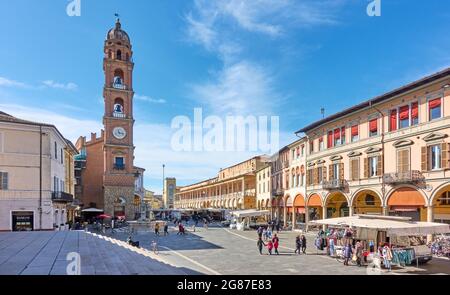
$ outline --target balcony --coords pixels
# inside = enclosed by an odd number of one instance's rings
[[[272,195],[275,196],[283,196],[284,194],[284,190],[281,188],[276,188],[278,189],[273,189],[272,191]]]
[[[113,112],[112,116],[115,118],[126,118],[126,114],[119,112]]]
[[[114,164],[114,169],[117,170],[125,170],[125,165],[123,164]]]
[[[122,90],[126,90],[127,88],[127,86],[121,83],[112,83],[112,88]]]
[[[404,184],[411,183],[413,184],[423,182],[425,178],[424,177],[420,171],[414,170],[410,170],[412,171],[401,172],[391,173],[387,173],[383,175],[383,181],[387,184],[393,185],[398,184]]]
[[[73,202],[74,198],[72,194],[67,193],[63,192],[52,192],[52,201],[55,201],[70,202],[68,203]]]
[[[332,179],[334,180],[324,181],[323,180],[322,187],[323,189],[328,190],[340,190],[346,188],[348,185],[347,181],[344,179]]]

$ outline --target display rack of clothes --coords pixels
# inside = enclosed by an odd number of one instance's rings
[[[413,248],[393,248],[392,251],[392,264],[394,264],[402,266],[410,265],[415,258],[415,252]]]

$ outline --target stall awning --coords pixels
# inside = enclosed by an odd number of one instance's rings
[[[249,209],[251,210],[246,210],[234,211],[230,212],[231,215],[239,218],[244,217],[253,217],[269,215],[271,211],[267,210],[259,210]]]
[[[386,232],[388,236],[424,236],[430,234],[450,233],[450,228],[448,224],[428,222],[418,222],[410,221],[411,218],[386,216],[364,215],[356,215],[356,216],[336,218],[313,221],[309,223],[316,224],[327,225],[337,227],[352,227],[369,229],[373,229]]]

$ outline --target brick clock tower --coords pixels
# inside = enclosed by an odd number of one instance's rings
[[[134,65],[132,58],[133,53],[129,36],[121,27],[120,19],[117,19],[115,27],[108,32],[104,47],[104,59],[103,66],[105,77],[105,84],[103,93],[105,106],[105,111],[103,119],[104,129],[104,144],[103,148],[104,162],[103,186],[104,196],[104,210],[106,214],[113,216],[120,216],[125,215],[127,219],[135,219],[134,203],[135,189],[133,131],[134,120],[133,115],[133,94],[132,77]]]

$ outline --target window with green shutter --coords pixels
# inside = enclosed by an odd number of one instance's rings
[[[8,188],[8,173],[4,172],[0,172],[0,190],[7,190]]]

